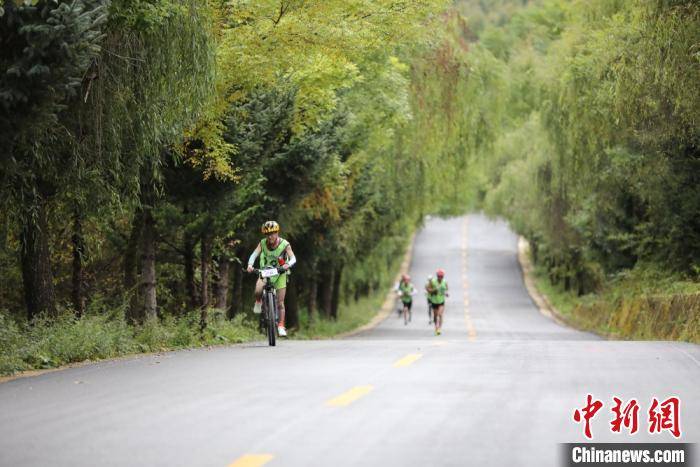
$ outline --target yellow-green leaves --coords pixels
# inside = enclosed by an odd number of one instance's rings
[[[242,88],[249,89],[258,86],[274,86],[286,81],[299,88],[295,129],[301,133],[306,127],[314,127],[336,106],[337,92],[362,79],[362,65],[375,54],[390,51],[397,46],[413,43],[425,35],[425,22],[431,14],[438,12],[446,2],[442,0],[419,1],[357,0],[262,0],[252,1],[237,0],[228,3],[219,56],[221,88],[224,92]]]
[[[387,58],[397,48],[413,46],[426,38],[430,32],[427,22],[447,4],[446,0],[402,1],[377,0],[233,0],[222,5],[211,0],[208,5],[213,9],[214,31],[218,41],[216,94],[200,123],[189,132],[189,136],[203,141],[205,148],[191,155],[190,162],[207,168],[206,175],[229,180],[233,173],[226,169],[235,148],[225,143],[217,121],[221,120],[231,104],[256,89],[290,88],[296,90],[292,130],[298,135],[316,128],[333,114],[338,105],[339,94],[357,85],[374,86],[368,80],[379,79],[381,97],[385,103],[400,107],[402,111],[391,111],[391,118],[401,115],[408,116],[406,98],[407,84],[404,77],[408,68],[395,57]]]

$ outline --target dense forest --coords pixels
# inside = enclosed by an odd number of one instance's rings
[[[475,201],[488,212],[506,217],[514,228],[530,240],[533,258],[552,284],[574,296],[584,297],[577,312],[598,330],[614,330],[630,337],[700,339],[700,150],[700,4],[693,1],[658,0],[650,1],[603,0],[522,2],[505,0],[490,2],[462,2],[460,12],[465,19],[462,35],[471,45],[465,56],[454,55],[461,71],[446,74],[443,84],[456,79],[462,86],[459,108],[468,108],[495,132],[472,133],[467,125],[462,132],[488,139],[480,148],[469,148],[462,154],[469,169],[466,179],[475,185]],[[488,79],[500,98],[484,100],[482,91],[471,82]]]
[[[491,1],[295,0],[224,1],[164,0],[4,0],[0,9],[0,278],[0,343],[9,348],[50,325],[112,327],[119,336],[101,355],[113,354],[132,327],[157,334],[160,325],[177,327],[183,345],[196,341],[194,327],[218,337],[222,320],[240,325],[252,302],[252,279],[240,270],[259,238],[262,221],[276,219],[299,257],[287,293],[288,326],[300,329],[314,320],[335,320],[344,306],[381,291],[394,274],[409,238],[426,213],[454,214],[477,208],[504,217],[532,242],[533,256],[553,281],[580,296],[600,291],[611,278],[633,275],[695,291],[700,270],[700,6],[692,0]],[[14,355],[2,370],[23,368],[31,358]],[[48,364],[79,358],[72,354]]]

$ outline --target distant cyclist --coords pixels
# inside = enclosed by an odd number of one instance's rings
[[[407,325],[411,318],[410,318],[412,303],[412,297],[417,293],[414,285],[410,282],[410,278],[407,274],[403,274],[401,280],[397,286],[396,290],[402,302],[402,309],[404,320],[405,325]]]
[[[280,320],[278,324],[278,334],[283,337],[287,335],[285,325],[285,308],[284,301],[286,293],[287,270],[296,263],[296,258],[288,241],[279,237],[279,224],[275,221],[268,221],[263,224],[261,231],[267,237],[261,240],[254,251],[250,256],[247,268],[248,272],[253,272],[255,259],[260,255],[260,269],[271,266],[281,267],[286,271],[271,279],[276,291]],[[262,298],[264,283],[262,279],[258,278],[255,289],[255,298],[254,313],[261,314]]]
[[[429,293],[427,291],[428,284],[433,280],[433,276],[432,274],[427,276],[427,281],[425,287],[426,290],[425,293],[426,298],[427,302],[428,310],[429,321],[429,325],[433,323],[432,302],[431,302]]]
[[[443,316],[445,300],[448,295],[448,284],[444,277],[446,272],[442,269],[439,269],[435,272],[437,277],[430,280],[426,286],[426,290],[428,293],[432,308],[435,326],[435,334],[440,335],[443,322]]]

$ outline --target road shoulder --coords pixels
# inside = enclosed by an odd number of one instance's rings
[[[555,307],[544,293],[540,292],[536,285],[534,274],[534,268],[530,259],[529,251],[530,249],[529,243],[524,237],[520,236],[518,238],[517,253],[518,261],[522,270],[523,280],[529,295],[537,307],[541,314],[563,326],[565,326],[580,330],[572,321],[565,316]]]

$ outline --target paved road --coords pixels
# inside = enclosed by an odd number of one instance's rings
[[[97,364],[0,384],[0,466],[207,466],[250,465],[289,466],[424,465],[476,466],[557,465],[558,442],[584,442],[583,427],[572,420],[573,409],[583,406],[588,392],[606,404],[591,422],[595,441],[674,441],[669,432],[648,436],[646,415],[651,397],[680,396],[682,441],[700,441],[700,347],[683,343],[606,341],[559,325],[540,315],[525,291],[516,258],[516,238],[505,224],[476,215],[462,218],[429,220],[417,237],[411,273],[418,283],[438,266],[446,269],[450,289],[443,336],[433,336],[421,298],[417,300],[413,321],[407,326],[393,314],[375,329],[342,341],[283,342],[275,349],[260,343],[208,350],[184,351]],[[640,433],[613,435],[608,428],[612,396],[640,401]]]

